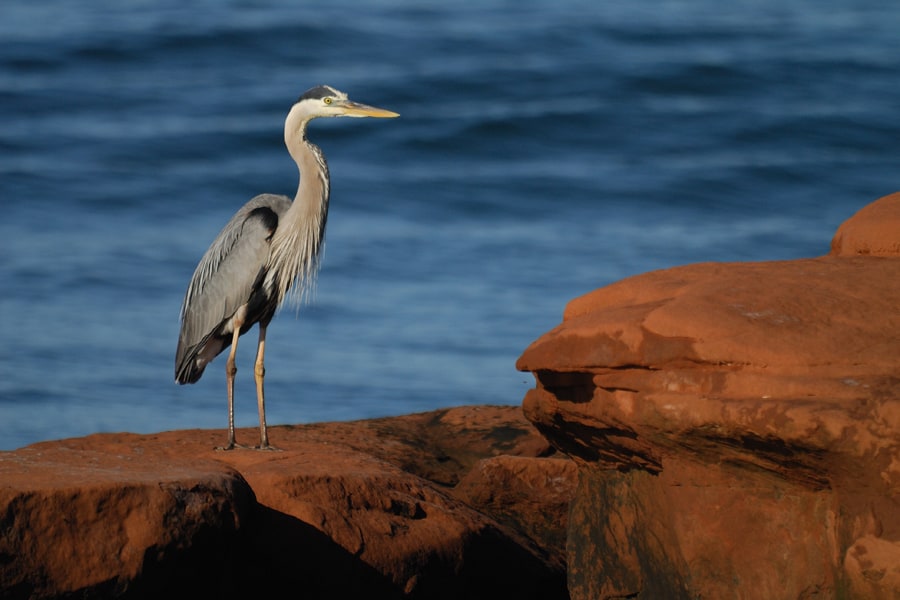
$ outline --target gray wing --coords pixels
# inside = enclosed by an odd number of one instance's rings
[[[180,383],[193,383],[199,379],[207,363],[231,343],[231,331],[224,331],[236,311],[250,300],[252,294],[256,292],[268,257],[270,239],[277,226],[279,217],[288,209],[291,203],[287,196],[261,195],[252,199],[237,212],[217,236],[197,266],[187,290],[181,310],[181,326],[175,364],[176,381]]]

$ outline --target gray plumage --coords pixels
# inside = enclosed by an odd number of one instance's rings
[[[197,266],[185,296],[181,314],[182,324],[176,356],[176,380],[180,383],[194,383],[199,380],[207,364],[231,344],[232,335],[228,328],[229,321],[241,305],[248,304],[247,317],[243,324],[241,334],[258,322],[268,323],[281,301],[272,290],[263,286],[269,267],[268,263],[272,235],[278,227],[279,220],[291,206],[291,200],[285,196],[266,194],[255,197],[237,212],[218,235]]]
[[[306,138],[306,126],[312,118],[332,116],[397,117],[396,113],[349,101],[346,94],[327,86],[317,86],[303,94],[293,106],[285,121],[285,143],[299,170],[300,182],[293,202],[286,196],[263,194],[250,199],[229,221],[215,239],[198,264],[187,290],[181,310],[181,327],[175,362],[175,379],[181,384],[198,382],[208,363],[230,346],[231,350],[226,365],[229,419],[228,442],[224,449],[234,449],[233,384],[236,371],[234,360],[238,337],[259,323],[259,337],[255,370],[260,428],[260,448],[269,449],[264,406],[264,351],[266,330],[277,309],[290,293],[301,294],[315,276],[325,231],[330,191],[328,167],[321,150]]]

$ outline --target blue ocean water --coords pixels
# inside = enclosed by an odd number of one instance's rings
[[[180,302],[197,260],[232,213],[257,192],[294,194],[297,173],[281,142],[283,119],[298,94],[318,83],[332,84],[358,100],[401,112],[400,120],[319,120],[309,132],[328,157],[332,177],[332,203],[323,265],[311,303],[281,311],[270,328],[267,350],[267,391],[270,424],[352,419],[475,403],[517,404],[534,380],[513,365],[527,344],[558,323],[567,300],[629,275],[691,262],[784,259],[825,254],[835,228],[862,206],[899,188],[900,2],[821,0],[603,2],[570,0],[352,1],[6,0],[0,14],[0,449],[93,432],[225,427],[224,356],[213,363],[196,386],[178,386],[172,381]],[[252,367],[255,335],[248,335],[238,352],[237,419],[240,426],[256,425]]]

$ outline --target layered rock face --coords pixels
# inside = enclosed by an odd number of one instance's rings
[[[106,434],[39,444],[0,454],[0,598],[285,598],[566,598],[564,544],[568,504],[575,487],[576,469],[570,459],[558,458],[516,407],[468,407],[368,421],[271,428],[270,435],[281,452],[214,451],[225,435],[220,431],[178,431],[152,435]],[[256,431],[240,431],[238,439],[253,440]]]
[[[839,228],[828,257],[780,262],[692,265],[635,276],[575,299],[566,307],[563,323],[533,343],[519,359],[518,368],[534,372],[538,384],[525,398],[525,413],[554,445],[577,460],[580,479],[570,514],[568,539],[569,591],[573,600],[601,598],[900,598],[900,194],[893,194],[865,208]]]

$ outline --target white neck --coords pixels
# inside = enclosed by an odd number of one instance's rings
[[[318,264],[318,257],[322,246],[327,215],[330,189],[328,168],[321,150],[306,139],[306,127],[310,119],[297,104],[290,112],[285,122],[284,139],[288,150],[297,165],[300,179],[294,200],[288,211],[280,216],[278,226],[272,238],[266,282],[280,305],[294,284],[292,297],[298,301],[313,283]]]

